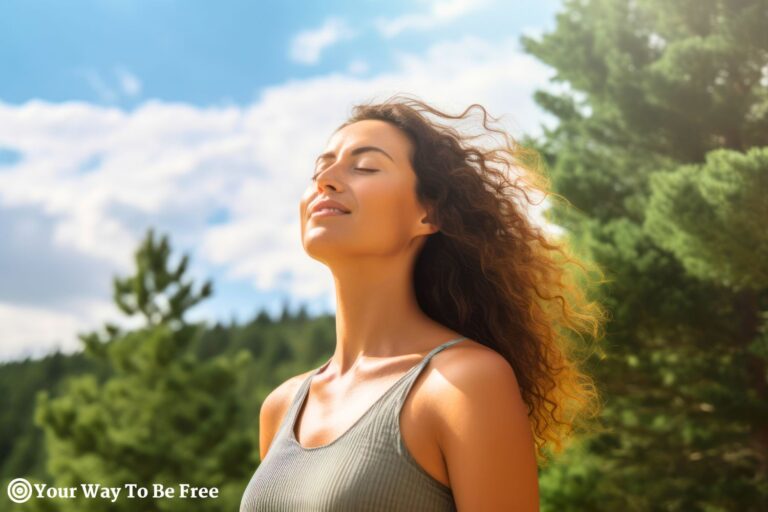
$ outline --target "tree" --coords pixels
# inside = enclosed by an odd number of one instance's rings
[[[244,488],[256,464],[249,454],[254,453],[252,427],[244,424],[236,387],[250,356],[244,352],[202,361],[187,347],[201,333],[201,326],[189,324],[183,318],[187,310],[211,294],[211,283],[207,282],[195,293],[193,283],[183,280],[188,260],[185,255],[175,269],[169,269],[170,248],[166,236],[156,243],[151,229],[135,254],[136,274],[124,279],[114,278],[114,300],[124,313],[143,315],[144,326],[127,332],[112,324],[105,325],[106,337],[96,333],[80,334],[89,355],[108,364],[114,372],[102,382],[91,374],[70,380],[63,396],[52,398],[43,392],[38,397],[36,422],[44,431],[49,453],[48,469],[57,488],[92,483],[123,488],[124,483],[148,487],[150,497],[128,499],[124,488],[118,500],[85,499],[80,492],[76,500],[59,500],[59,510],[142,510],[146,511],[195,510],[233,510],[237,508]],[[178,497],[181,484],[218,489],[218,498],[192,500],[177,498],[152,499],[153,483],[175,488]]]
[[[557,204],[548,213],[549,220],[563,226],[612,279],[600,298],[613,312],[607,332],[608,358],[593,367],[606,399],[604,421],[609,431],[585,438],[580,446],[542,476],[543,509],[560,510],[758,511],[768,509],[768,313],[768,198],[768,3],[764,0],[566,0],[554,30],[538,39],[522,37],[524,49],[557,70],[555,80],[570,86],[565,93],[537,91],[535,100],[560,121],[539,140],[527,140],[541,152],[549,167],[555,192],[569,200],[572,207]]]

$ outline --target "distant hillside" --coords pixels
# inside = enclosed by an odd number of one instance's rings
[[[293,314],[285,310],[278,319],[273,319],[265,312],[258,313],[253,320],[241,325],[233,323],[226,325],[217,323],[210,327],[202,326],[202,333],[190,347],[202,360],[222,354],[246,350],[253,355],[253,363],[243,380],[241,393],[243,409],[253,428],[258,430],[258,414],[262,401],[269,392],[286,379],[324,362],[331,355],[335,342],[335,327],[332,315],[310,319],[302,309]],[[95,374],[100,382],[109,377],[109,370],[82,353],[68,355],[57,352],[44,358],[0,364],[0,481],[25,476],[48,480],[49,476],[45,468],[46,454],[41,430],[33,424],[36,393],[46,389],[54,396],[58,396],[62,382],[69,377],[86,373]]]

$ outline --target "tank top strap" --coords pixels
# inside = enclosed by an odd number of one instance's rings
[[[416,379],[429,362],[433,356],[445,349],[467,338],[466,336],[462,336],[448,341],[432,349],[416,366],[409,370],[408,374],[400,384],[399,388],[393,397],[394,402],[398,413]]]
[[[418,363],[404,374],[401,378],[379,397],[357,422],[363,424],[369,421],[382,421],[386,423],[389,420],[377,420],[376,417],[383,415],[387,418],[391,418],[391,412],[400,410],[407,394],[416,378],[434,355],[456,343],[466,339],[465,335],[446,342],[434,348]],[[277,435],[289,435],[286,429],[294,425],[299,411],[299,407],[308,393],[312,377],[325,368],[331,359],[317,368],[306,377],[295,394]],[[352,428],[358,428],[356,423]]]
[[[330,357],[328,361],[308,374],[295,393],[291,403],[275,436],[276,438],[288,432],[284,432],[288,427],[293,425],[295,421],[295,417],[298,413],[299,404],[303,401],[305,396],[308,392],[312,377],[327,365],[330,361]]]

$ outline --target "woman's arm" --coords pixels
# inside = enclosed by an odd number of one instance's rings
[[[499,354],[489,350],[470,354],[462,360],[454,359],[440,371],[445,377],[441,384],[440,399],[434,401],[437,418],[436,425],[438,442],[445,458],[451,486],[459,512],[539,512],[538,470],[532,431],[527,414],[527,408],[521,397],[516,377],[509,363]]]

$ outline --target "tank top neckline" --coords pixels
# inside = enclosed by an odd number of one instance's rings
[[[290,423],[288,426],[288,438],[293,444],[303,451],[308,452],[325,449],[331,447],[344,438],[352,431],[395,389],[411,374],[442,348],[465,339],[465,335],[452,339],[441,344],[434,348],[417,363],[408,370],[400,377],[380,396],[364,411],[362,415],[355,420],[351,426],[333,440],[325,444],[312,447],[306,447],[300,444],[295,434],[295,429],[299,414],[306,401],[309,391],[312,378],[329,364],[330,359],[325,363],[313,371],[305,380],[297,398]]]

